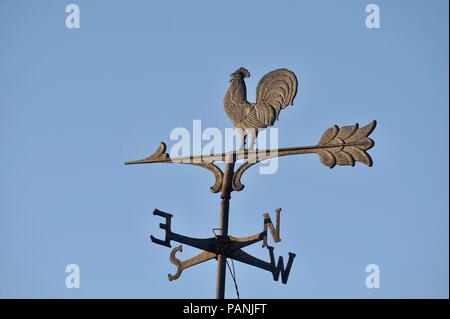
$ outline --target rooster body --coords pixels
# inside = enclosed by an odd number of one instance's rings
[[[240,138],[240,150],[244,150],[245,138],[248,134],[249,139],[248,148],[252,150],[259,131],[269,126],[272,126],[279,117],[279,112],[289,105],[293,105],[293,101],[296,95],[298,83],[294,73],[286,69],[279,69],[269,72],[259,81],[256,91],[256,103],[248,103],[247,98],[246,85],[244,79],[250,77],[249,71],[242,67],[231,74],[230,86],[224,98],[223,105],[226,113],[233,125],[238,130]]]

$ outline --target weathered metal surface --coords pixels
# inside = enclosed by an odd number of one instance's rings
[[[280,242],[280,215],[281,207],[276,210],[276,225],[275,228],[268,213],[263,213],[263,231],[254,235],[245,237],[237,237],[226,235],[224,232],[214,237],[202,239],[188,237],[172,232],[171,227],[171,214],[156,209],[153,214],[165,218],[165,223],[160,224],[161,229],[165,230],[165,239],[163,240],[151,236],[151,240],[155,243],[164,246],[171,247],[170,241],[174,241],[204,250],[203,252],[195,256],[184,261],[179,260],[176,256],[177,252],[182,252],[182,245],[176,247],[171,251],[170,260],[177,268],[177,272],[173,275],[169,274],[168,277],[170,281],[178,279],[184,269],[188,268],[208,260],[222,258],[224,262],[228,258],[242,262],[271,272],[277,282],[280,272],[282,276],[282,282],[286,285],[295,254],[289,252],[289,259],[285,269],[283,259],[280,255],[277,265],[274,258],[273,247],[267,245],[267,230],[270,229],[275,243]],[[262,247],[267,247],[269,253],[270,261],[266,262],[250,255],[241,249],[261,241],[263,242]],[[219,282],[217,293],[217,297],[221,298],[222,289]],[[218,276],[219,281],[223,279]]]
[[[262,161],[275,157],[304,154],[310,154],[314,153],[318,154],[322,164],[331,168],[335,167],[336,165],[341,166],[349,165],[354,166],[357,161],[372,167],[373,162],[367,151],[374,146],[374,141],[368,137],[372,133],[376,126],[376,121],[374,121],[361,128],[357,124],[350,126],[345,126],[341,128],[335,125],[324,132],[318,144],[313,146],[294,147],[253,151],[244,150],[218,154],[171,158],[165,151],[167,146],[162,142],[156,152],[150,156],[141,160],[129,161],[124,163],[127,165],[151,163],[174,163],[196,165],[210,170],[215,175],[215,181],[210,190],[214,193],[219,192],[223,186],[223,171],[213,162],[226,162],[226,155],[237,160],[247,160],[233,173],[232,188],[233,191],[240,191],[245,187],[241,182],[241,178],[245,171],[252,166]]]
[[[169,281],[172,281],[178,279],[184,269],[188,268],[206,261],[215,258],[217,258],[217,254],[211,252],[205,251],[189,259],[182,262],[175,256],[177,252],[182,252],[182,245],[175,247],[172,251],[170,255],[170,261],[177,267],[177,271],[174,275],[168,274]]]
[[[374,146],[374,141],[367,137],[372,133],[376,126],[376,120],[361,128],[360,129],[358,124],[351,126],[345,126],[341,128],[335,125],[335,126],[326,130],[319,142],[317,146],[329,146],[326,148],[317,149],[317,154],[318,154],[322,163],[332,169],[335,165],[349,165],[354,166],[356,162],[360,162],[370,167],[373,165],[373,161],[367,151]]]
[[[241,177],[246,170],[257,163],[267,159],[291,155],[306,154],[314,153],[318,154],[322,164],[331,168],[337,166],[349,165],[354,166],[356,162],[360,162],[370,167],[373,163],[371,158],[367,151],[374,146],[374,141],[367,137],[372,133],[376,126],[376,120],[361,128],[360,129],[358,123],[352,126],[345,126],[340,128],[336,125],[326,130],[322,136],[318,144],[314,146],[283,148],[256,152],[256,160],[249,161],[241,165],[236,171],[233,181],[233,191],[240,191],[245,187],[241,182]]]
[[[239,150],[226,153],[172,158],[166,152],[166,144],[161,142],[158,149],[151,155],[143,159],[125,162],[126,165],[153,163],[173,163],[193,165],[205,168],[213,173],[215,180],[210,190],[214,193],[221,192],[220,222],[220,233],[210,238],[193,238],[172,232],[171,227],[172,215],[155,209],[153,214],[164,218],[166,222],[159,225],[165,232],[165,239],[160,239],[150,236],[153,243],[169,247],[173,241],[200,249],[201,253],[182,262],[175,255],[182,251],[182,246],[177,246],[171,251],[170,260],[177,268],[176,274],[167,276],[170,281],[178,279],[183,270],[211,259],[218,259],[216,298],[225,298],[225,270],[227,258],[245,263],[272,273],[274,280],[278,280],[281,273],[282,282],[286,284],[295,256],[294,252],[290,254],[285,268],[282,256],[275,264],[274,248],[267,243],[267,235],[269,229],[275,243],[280,242],[280,207],[276,211],[276,225],[274,226],[268,213],[263,214],[264,222],[263,231],[254,235],[245,237],[233,237],[228,234],[229,204],[232,191],[241,191],[244,187],[240,180],[246,170],[257,163],[275,157],[303,154],[317,154],[322,164],[330,168],[343,165],[355,166],[356,161],[372,167],[373,162],[367,151],[374,146],[374,141],[368,137],[376,127],[376,120],[361,128],[358,124],[342,127],[334,126],[325,131],[317,145],[253,151],[253,147],[258,131],[274,124],[282,110],[289,105],[292,105],[297,92],[297,78],[294,73],[286,69],[279,69],[268,73],[258,83],[255,103],[248,103],[244,78],[250,77],[250,73],[244,68],[240,68],[231,74],[230,85],[223,102],[224,110],[236,129],[241,129]],[[251,256],[241,249],[260,241],[269,253],[269,262]],[[249,150],[244,149],[246,135],[249,137]],[[223,172],[214,162],[225,162]],[[236,160],[245,161],[235,171]]]
[[[227,153],[225,159],[225,165],[221,188],[220,224],[219,233],[217,237],[223,240],[228,240],[229,207],[229,202],[231,198],[232,186],[232,181],[234,173],[234,169],[236,158],[233,153]],[[218,254],[216,285],[216,299],[223,299],[225,296],[225,288],[226,266],[226,259],[227,257],[221,249],[221,245],[220,243],[216,246]]]
[[[217,193],[222,188],[222,182],[223,174],[222,170],[213,163],[213,161],[209,161],[204,159],[200,156],[181,157],[172,159],[166,151],[166,145],[164,142],[160,142],[158,149],[151,155],[141,160],[129,161],[125,162],[125,165],[139,164],[152,163],[173,163],[182,164],[193,165],[205,168],[212,172],[214,174],[215,180],[214,184],[210,188],[213,193]]]
[[[270,72],[261,78],[257,86],[255,103],[249,103],[247,99],[247,94],[246,85],[244,79],[250,77],[250,72],[246,69],[241,67],[230,75],[230,84],[223,101],[224,110],[235,128],[239,129],[240,141],[239,149],[243,151],[245,142],[245,136],[249,137],[248,149],[252,150],[254,145],[255,140],[260,130],[273,125],[278,118],[281,111],[288,106],[292,105],[297,92],[297,88],[298,84],[296,75],[292,71],[285,69],[278,69]]]

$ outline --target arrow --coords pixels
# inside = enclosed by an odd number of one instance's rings
[[[293,147],[253,151],[253,150],[234,151],[232,152],[209,155],[202,155],[171,158],[166,151],[167,148],[165,143],[161,142],[158,149],[151,155],[143,159],[125,162],[125,165],[130,165],[156,163],[174,163],[200,166],[209,170],[215,175],[215,182],[211,189],[213,193],[220,192],[223,180],[223,171],[213,162],[225,162],[227,157],[232,158],[234,161],[242,159],[247,160],[234,173],[232,187],[233,191],[240,191],[245,187],[240,181],[243,174],[247,169],[257,163],[270,158],[292,155],[317,153],[319,156],[321,163],[330,168],[347,165],[354,166],[357,161],[372,167],[373,162],[367,151],[374,146],[374,141],[368,137],[372,133],[376,126],[376,121],[373,121],[365,126],[360,128],[358,123],[350,126],[339,127],[336,125],[326,130],[323,134],[318,144],[313,146]]]
[[[323,133],[322,137],[317,145],[311,146],[293,147],[253,151],[251,150],[235,151],[231,152],[236,160],[243,159],[252,159],[255,155],[258,162],[276,156],[280,157],[282,156],[313,153],[318,153],[321,158],[330,157],[329,153],[333,154],[337,159],[334,165],[323,159],[322,163],[327,166],[332,167],[336,165],[353,165],[357,161],[361,162],[371,167],[372,162],[366,151],[374,146],[374,141],[368,137],[376,126],[376,120],[361,128],[358,123],[340,128],[336,125],[328,129]],[[141,160],[126,161],[125,165],[157,163],[201,164],[226,161],[225,160],[228,153],[222,153],[210,155],[204,155],[190,156],[171,158],[166,152],[166,144],[161,142],[158,149],[151,155]],[[358,152],[362,150],[364,154]],[[351,155],[353,160],[349,159]]]

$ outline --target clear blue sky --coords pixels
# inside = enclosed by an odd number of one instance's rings
[[[151,154],[162,139],[170,145],[169,134],[174,127],[191,128],[193,119],[201,119],[204,127],[230,127],[221,105],[230,73],[242,65],[253,74],[247,82],[250,101],[254,99],[257,80],[268,71],[282,66],[293,70],[299,77],[299,90],[294,107],[285,110],[278,124],[281,147],[315,144],[324,130],[332,125],[365,124],[376,118],[378,125],[372,136],[377,145],[370,151],[375,166],[338,167],[330,171],[313,154],[280,159],[276,175],[260,175],[254,167],[244,175],[245,190],[232,194],[230,233],[239,237],[261,231],[262,213],[282,206],[281,243],[275,245],[275,254],[286,257],[289,250],[297,254],[287,286],[273,280],[270,273],[235,262],[241,296],[249,298],[335,298],[448,297],[449,267],[448,131],[449,127],[448,1],[376,1],[381,10],[381,29],[365,28],[365,7],[372,1],[91,1],[24,1],[0,0],[0,297],[62,297],[213,298],[215,293],[215,260],[185,271],[176,282],[169,282],[166,275],[176,270],[169,260],[170,249],[150,243],[149,234],[162,238],[161,219],[150,213],[156,208],[174,214],[172,230],[191,236],[208,237],[219,224],[219,195],[210,193],[212,175],[206,170],[191,166],[159,164],[128,167],[122,163]],[[81,29],[72,30],[65,28],[65,5],[72,2],[81,6]],[[381,288],[365,288],[365,265],[376,262],[381,268]],[[81,268],[81,289],[65,288],[65,267],[74,262]],[[247,251],[268,260],[267,252],[256,245]],[[233,283],[228,275],[226,297],[235,298]],[[186,246],[179,258],[188,258],[199,252]]]

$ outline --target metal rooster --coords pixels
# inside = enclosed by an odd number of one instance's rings
[[[256,103],[251,103],[247,101],[246,85],[244,79],[250,77],[249,71],[242,67],[230,75],[230,86],[224,98],[223,104],[226,114],[237,130],[240,138],[240,143],[239,150],[244,150],[245,138],[248,135],[248,149],[252,151],[259,131],[269,126],[272,126],[276,120],[278,120],[280,111],[289,105],[293,105],[293,101],[296,95],[298,83],[295,75],[292,71],[283,68],[272,71],[263,76],[259,82],[256,89]]]

